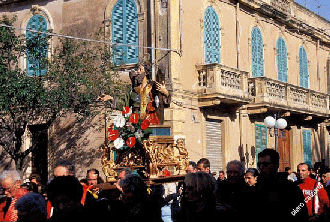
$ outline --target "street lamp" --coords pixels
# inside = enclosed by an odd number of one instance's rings
[[[274,114],[274,117],[270,116],[268,116],[264,119],[264,123],[269,130],[269,133],[271,137],[275,136],[275,149],[277,152],[278,148],[278,139],[279,135],[278,133],[278,129],[281,130],[285,129],[287,126],[287,122],[284,118],[276,119],[276,114]],[[273,132],[272,134],[272,130],[273,128]]]

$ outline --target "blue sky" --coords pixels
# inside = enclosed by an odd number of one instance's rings
[[[329,21],[330,21],[330,0],[295,0],[295,2],[296,2],[312,11],[317,14],[325,18]]]

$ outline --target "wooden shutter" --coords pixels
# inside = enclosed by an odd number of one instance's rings
[[[304,158],[304,162],[310,164],[308,165],[312,166],[312,155],[311,138],[311,131],[309,130],[303,130],[303,148]]]
[[[27,55],[26,64],[27,74],[30,76],[36,76],[43,75],[47,72],[47,68],[45,66],[45,61],[41,60],[47,59],[47,55],[48,49],[47,42],[39,42],[39,48],[36,48],[36,52],[32,53],[31,51],[27,50],[26,57]],[[31,17],[27,24],[27,29],[28,29],[45,32],[47,31],[47,22],[46,20],[43,16],[39,15],[33,15],[35,16]],[[41,41],[48,41],[45,39],[46,35],[44,34],[40,34],[29,31],[26,31],[26,39],[29,40],[35,38],[41,37]]]
[[[301,87],[308,88],[309,88],[309,82],[308,65],[308,60],[306,52],[304,48],[304,47],[301,46],[299,49],[299,75],[300,79],[299,83]]]
[[[220,28],[218,16],[214,9],[212,7],[208,7],[205,12],[204,17],[204,34],[205,56],[205,63],[220,63]]]
[[[252,30],[251,37],[251,45],[252,51],[251,49],[252,56],[251,54],[252,60],[252,75],[253,77],[257,77],[264,76],[264,68],[263,49],[263,42],[261,33],[259,28],[258,27],[254,27]]]
[[[115,43],[120,43],[124,44],[124,16],[124,11],[123,4],[124,0],[118,0],[112,11],[112,42]],[[114,46],[113,49],[113,60],[115,64],[124,64],[125,60],[124,58],[125,50],[124,46]]]
[[[256,159],[257,161],[257,156],[262,150],[267,148],[267,128],[263,125],[256,124],[255,127],[255,139],[256,155]]]
[[[125,14],[126,12],[125,19],[126,19],[125,24],[125,40],[127,44],[134,45],[138,45],[138,26],[137,9],[135,4],[133,0],[127,0],[125,9],[126,7]],[[127,50],[127,56],[126,61],[128,64],[137,63],[138,61],[138,48],[136,47],[129,47],[128,45]]]
[[[133,0],[118,0],[112,11],[112,39],[113,43],[117,43],[134,45],[138,46],[138,36],[137,9],[135,4]],[[116,65],[138,63],[138,48],[129,46],[118,45],[113,47],[113,60]]]
[[[223,157],[222,148],[221,143],[222,145],[221,136],[222,132],[221,131],[221,121],[213,120],[208,119],[207,121],[206,119],[206,159],[207,157],[210,161],[211,167],[212,172],[217,172],[218,174],[218,171],[223,169]]]
[[[287,82],[287,50],[286,45],[284,40],[280,37],[277,42],[277,47],[276,45],[277,51],[277,57],[278,75],[278,79],[283,82]]]

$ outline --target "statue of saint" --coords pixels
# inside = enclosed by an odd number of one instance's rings
[[[134,111],[140,111],[140,115],[143,120],[145,118],[149,120],[151,125],[158,125],[163,123],[163,112],[164,108],[169,107],[171,100],[171,96],[166,87],[164,81],[160,83],[156,81],[152,81],[149,74],[151,70],[145,65],[139,63],[137,70],[131,71],[129,74],[132,84],[132,92],[130,105],[132,105]]]

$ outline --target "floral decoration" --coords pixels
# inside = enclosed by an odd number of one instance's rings
[[[128,107],[124,107],[122,111],[122,115],[118,115],[113,118],[113,124],[108,129],[108,139],[113,145],[117,149],[121,150],[134,148],[136,146],[142,146],[142,141],[147,138],[151,132],[150,128],[149,130],[150,121],[146,119],[141,119],[138,113],[132,113],[132,109]]]

